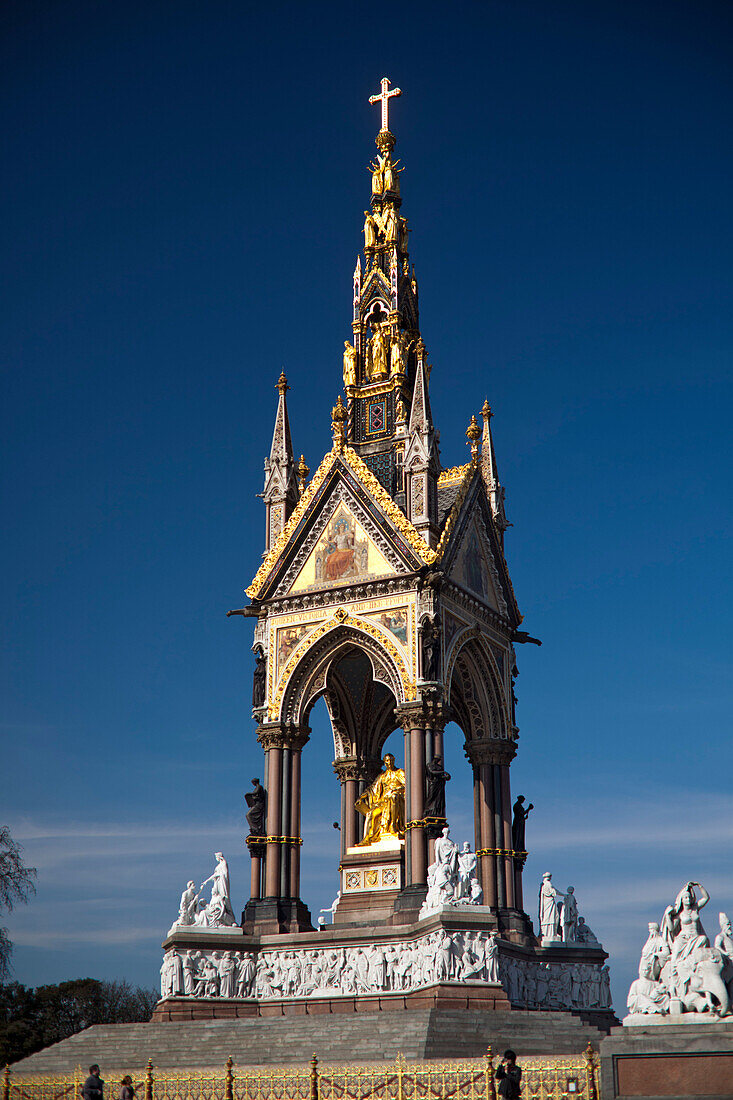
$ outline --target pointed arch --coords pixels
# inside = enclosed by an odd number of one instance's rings
[[[332,619],[324,623],[304,641],[304,651],[301,646],[293,653],[278,691],[273,719],[304,726],[311,708],[320,695],[327,695],[327,702],[334,729],[334,747],[336,760],[350,754],[353,738],[346,735],[346,730],[355,726],[345,706],[343,661],[350,655],[359,654],[369,662],[371,679],[386,690],[376,692],[375,700],[380,718],[377,740],[381,738],[382,726],[387,727],[394,706],[415,698],[415,686],[402,656],[385,631],[375,623],[352,616],[341,610]]]
[[[451,650],[446,671],[446,681],[448,689],[448,702],[454,712],[468,742],[485,739],[511,740],[513,736],[513,726],[509,707],[499,670],[487,639],[480,629],[473,627],[467,629],[458,636]]]

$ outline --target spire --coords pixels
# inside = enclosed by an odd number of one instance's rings
[[[286,393],[290,388],[283,370],[281,372],[277,385],[279,396],[269,461],[282,463],[292,461],[293,457],[293,452],[286,397]]]
[[[390,109],[402,92],[385,77],[381,82],[381,91],[369,99],[381,108],[380,127],[375,139],[377,154],[369,164],[371,200],[363,221],[364,246],[353,273],[352,339],[345,341],[343,356],[343,377],[346,400],[344,420],[338,423],[344,430],[344,443],[353,448],[400,507],[405,507],[406,489],[403,480],[404,449],[409,435],[407,421],[398,415],[398,406],[407,413],[413,406],[419,359],[426,354],[419,328],[417,285],[409,254],[409,231],[407,218],[401,214],[401,162],[393,156],[396,139],[390,128]],[[420,383],[422,408],[427,430],[432,431],[426,381],[426,368],[423,362],[424,377]]]
[[[485,482],[493,516],[503,544],[504,532],[509,525],[506,520],[504,504],[505,498],[505,491],[499,481],[493,440],[490,423],[493,413],[487,399],[485,401],[481,411],[483,422],[482,449],[481,460],[482,474]]]
[[[406,513],[412,524],[423,536],[430,546],[436,546],[438,537],[437,508],[437,484],[439,473],[439,463],[436,434],[433,427],[428,388],[424,346],[420,340],[416,349],[417,363],[406,446],[404,452],[403,466],[406,491]]]
[[[419,349],[418,363],[414,386],[409,425],[409,435],[416,431],[427,433],[432,432],[433,427],[426,373],[422,356]]]
[[[286,395],[289,387],[283,370],[277,384],[279,396],[271,447],[270,456],[265,461],[265,479],[263,496],[266,506],[266,553],[276,541],[299,497],[296,479],[294,458],[288,413]]]

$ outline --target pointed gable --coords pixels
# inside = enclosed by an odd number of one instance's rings
[[[454,479],[450,484],[450,491],[454,501],[444,516],[440,539],[437,547],[438,561],[448,577],[462,588],[472,593],[517,626],[523,619],[517,606],[504,555],[487,498],[479,462],[474,460],[466,466],[454,468],[450,473]]]
[[[458,544],[453,564],[449,574],[450,578],[485,602],[494,610],[505,615],[507,608],[501,590],[495,564],[478,516],[473,516],[465,526]]]
[[[376,577],[412,572],[435,561],[435,552],[427,545],[359,457],[347,447],[327,454],[275,544],[267,555],[246,593],[256,599],[316,588],[327,588],[367,581]]]

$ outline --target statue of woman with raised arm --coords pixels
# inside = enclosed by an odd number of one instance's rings
[[[661,925],[662,934],[670,950],[673,966],[676,961],[687,958],[697,947],[710,947],[709,941],[700,920],[699,911],[709,900],[709,895],[701,884],[692,881],[687,883],[679,893],[673,905],[669,906],[665,911]],[[695,887],[700,890],[700,900],[696,898]]]

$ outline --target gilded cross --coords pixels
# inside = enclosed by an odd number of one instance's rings
[[[381,101],[381,130],[389,130],[389,121],[388,117],[389,105],[389,100],[393,97],[401,96],[402,93],[400,88],[389,89],[390,80],[386,77],[381,79],[381,93],[369,97],[370,104],[374,104]]]

